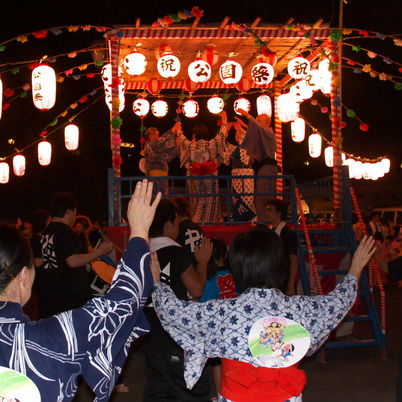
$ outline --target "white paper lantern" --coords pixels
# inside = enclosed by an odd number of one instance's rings
[[[125,57],[124,60],[124,66],[125,70],[129,75],[138,76],[144,73],[146,68],[147,62],[146,57],[142,54],[138,52],[133,52]]]
[[[384,173],[389,173],[390,169],[390,159],[386,158],[383,158],[381,161],[381,162],[383,165],[384,169]]]
[[[104,65],[101,71],[101,76],[104,84],[105,96],[105,100],[109,110],[112,110],[113,103],[112,90],[112,70],[111,63],[107,63],[109,64]],[[123,72],[120,66],[118,68],[118,87],[117,87],[119,106],[119,112],[123,112],[125,105],[125,99],[124,95],[125,85],[123,77]]]
[[[314,91],[319,90],[321,87],[321,74],[319,70],[315,69],[309,71],[309,73],[304,79],[309,87]]]
[[[297,118],[296,120],[291,123],[291,137],[294,142],[301,142],[304,140],[305,136],[305,123],[304,119],[300,118]]]
[[[273,66],[267,63],[259,63],[255,65],[254,65],[251,70],[251,77],[254,83],[258,85],[266,85],[270,83],[273,79],[274,77],[274,71]]]
[[[334,163],[334,156],[333,147],[331,146],[329,146],[325,148],[324,154],[325,158],[325,162],[328,167],[333,167]]]
[[[241,114],[238,110],[238,109],[242,109],[248,112],[250,111],[251,107],[249,100],[243,97],[239,97],[234,103],[234,110],[236,114],[241,115]]]
[[[0,120],[2,116],[2,106],[3,90],[3,85],[2,80],[0,75]]]
[[[301,80],[294,84],[290,89],[290,93],[295,97],[296,101],[296,102],[300,103],[307,99],[311,98],[313,94],[313,90],[310,88],[305,80]]]
[[[352,167],[353,173],[353,178],[356,179],[362,179],[363,175],[363,163],[360,161],[356,160],[353,165]]]
[[[330,94],[331,92],[332,80],[332,74],[329,70],[329,66],[330,62],[328,58],[322,60],[319,64],[318,69],[320,73],[320,83],[321,81],[320,87],[321,91],[325,94]]]
[[[198,102],[192,99],[189,99],[183,103],[183,113],[186,117],[191,118],[193,118],[197,116],[199,112],[199,107]]]
[[[43,166],[46,166],[50,164],[51,160],[51,158],[52,148],[50,143],[44,140],[44,141],[39,142],[38,147],[38,156],[39,164]]]
[[[380,162],[375,162],[377,163],[373,164],[375,171],[378,176],[378,178],[380,178],[384,177],[385,173],[384,171],[384,167],[382,163],[381,164],[381,160]]]
[[[147,99],[141,98],[137,98],[133,103],[133,112],[138,116],[141,118],[145,117],[149,112],[150,108],[150,104]]]
[[[280,95],[277,99],[277,103],[279,119],[283,122],[295,121],[298,117],[300,109],[299,105],[296,101],[294,96],[290,93]]]
[[[363,179],[368,180],[370,180],[372,177],[372,173],[371,164],[367,162],[365,163],[363,163]]]
[[[79,127],[74,124],[70,124],[65,127],[64,135],[65,137],[65,146],[67,150],[72,151],[77,149],[79,144]]]
[[[8,163],[4,162],[0,162],[0,184],[4,184],[8,183],[9,179],[9,167]]]
[[[213,114],[218,114],[222,112],[224,108],[224,103],[223,99],[217,96],[214,96],[207,101],[207,107],[209,111]]]
[[[198,83],[203,83],[210,79],[212,70],[211,67],[206,61],[202,60],[197,60],[193,62],[188,66],[188,73],[189,77],[193,82]]]
[[[157,68],[160,75],[164,78],[172,78],[179,74],[181,65],[180,66],[180,61],[177,57],[172,54],[166,54],[159,58],[158,62],[157,63]]]
[[[105,97],[105,101],[110,111],[112,111],[113,103],[113,99],[111,94],[106,93]],[[119,94],[121,95],[118,97],[119,112],[121,112],[124,110],[125,106],[125,98],[123,94]]]
[[[272,115],[272,105],[270,97],[267,95],[263,94],[258,97],[256,102],[257,106],[257,113],[258,115],[263,114],[265,114],[271,117]]]
[[[56,98],[56,75],[54,70],[52,67],[45,65],[40,65],[32,70],[32,90],[33,102],[36,107],[41,110],[49,110],[54,106]]]
[[[288,73],[292,78],[299,79],[303,78],[309,74],[310,70],[310,62],[306,59],[301,57],[297,57],[289,61],[288,65],[287,70],[288,68]]]
[[[221,65],[219,71],[222,82],[229,85],[230,84],[235,84],[240,81],[241,78],[243,73],[243,70],[241,65],[233,60],[230,60],[230,59]]]
[[[168,104],[164,101],[159,99],[159,100],[154,101],[151,106],[151,110],[154,116],[161,118],[165,116],[168,112]]]
[[[314,133],[309,136],[308,142],[309,148],[309,153],[312,158],[318,158],[321,154],[322,139],[320,135],[318,133]]]
[[[325,59],[321,60],[318,66],[318,69],[320,73],[327,72],[329,72],[329,66],[330,62],[328,58],[323,58]]]
[[[26,161],[24,156],[20,154],[18,154],[13,157],[13,169],[14,175],[15,175],[19,177],[23,176],[25,173],[26,165]]]

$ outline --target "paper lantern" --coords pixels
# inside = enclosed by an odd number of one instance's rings
[[[325,59],[321,60],[318,66],[318,69],[320,73],[327,72],[329,72],[329,66],[330,62],[328,58],[323,58]]]
[[[105,100],[109,110],[112,110],[114,101],[114,99],[112,96],[112,68],[111,63],[107,63],[109,64],[104,65],[101,71],[101,76],[104,84],[105,94]],[[120,66],[118,68],[117,86],[118,98],[117,96],[119,107],[119,112],[123,111],[125,106],[125,99],[124,95],[125,85],[124,80],[122,76],[123,72]]]
[[[211,46],[207,46],[201,56],[203,60],[209,64],[211,66],[212,66],[216,65],[219,59],[219,56],[215,49],[215,46],[213,45],[209,45]]]
[[[310,70],[309,74],[304,79],[306,83],[310,88],[313,91],[319,90],[321,87],[321,74],[319,70],[315,69],[311,70]]]
[[[363,163],[363,179],[368,180],[370,180],[372,177],[372,173],[371,164],[367,162],[365,163]]]
[[[180,61],[177,57],[172,54],[167,54],[160,57],[157,63],[157,68],[160,75],[164,78],[172,78],[176,76],[180,71]]]
[[[250,82],[248,78],[243,76],[239,81],[236,86],[237,89],[242,93],[246,93],[250,88]]]
[[[363,175],[363,163],[360,161],[355,161],[352,166],[353,174],[353,178],[356,179],[362,179]]]
[[[149,113],[150,107],[149,101],[143,98],[137,98],[133,103],[133,112],[138,116],[141,118],[143,118]]]
[[[230,59],[221,65],[219,71],[222,82],[228,85],[233,84],[235,84],[240,81],[243,71],[241,65],[233,60],[230,60]]]
[[[305,80],[303,80],[296,82],[290,89],[290,93],[295,97],[296,101],[296,102],[300,103],[307,99],[311,98],[313,94],[313,90],[310,88]]]
[[[329,146],[325,148],[324,154],[325,158],[325,162],[328,167],[333,167],[334,163],[334,158],[333,147],[331,146]]]
[[[376,173],[380,179],[381,178],[384,177],[385,173],[384,171],[384,167],[382,163],[381,164],[381,160],[380,162],[376,162],[374,165],[374,170],[375,168]]]
[[[1,76],[0,77],[0,120],[2,116],[2,106],[3,90],[3,86]]]
[[[347,158],[343,163],[344,166],[348,166],[349,178],[354,178],[355,176],[355,165],[356,161],[352,158]]]
[[[166,44],[162,44],[156,49],[155,50],[155,56],[158,61],[160,58],[161,57],[168,54],[172,54],[173,53],[171,47]]]
[[[42,64],[32,70],[32,92],[33,102],[36,107],[41,110],[49,110],[54,106],[56,98],[56,76],[55,72],[53,68],[47,65]]]
[[[238,112],[238,109],[242,109],[248,112],[250,111],[251,107],[249,100],[243,97],[239,97],[234,103],[234,110],[236,114],[240,115],[242,114]]]
[[[74,124],[70,124],[65,127],[64,133],[65,141],[65,146],[67,150],[72,151],[77,149],[79,144],[79,127]]]
[[[255,65],[254,65],[251,70],[251,77],[254,83],[258,85],[266,85],[270,83],[273,79],[274,77],[274,71],[273,66],[267,63],[259,63]]]
[[[44,141],[39,142],[38,147],[38,156],[39,164],[43,166],[46,166],[50,164],[51,160],[51,158],[52,148],[50,143],[44,140]]]
[[[377,164],[375,163],[370,163],[371,176],[371,180],[378,180],[379,176],[380,178],[380,173],[377,167]]]
[[[294,142],[301,142],[304,140],[305,136],[305,123],[304,119],[300,118],[297,118],[296,120],[291,123],[291,137]]]
[[[319,64],[318,69],[320,73],[320,87],[321,91],[325,94],[330,94],[331,92],[332,80],[332,74],[329,70],[329,58],[328,60],[327,58],[322,60]]]
[[[125,70],[129,75],[138,76],[144,73],[146,68],[147,62],[146,57],[142,54],[138,52],[134,52],[127,55],[124,59],[124,66]]]
[[[8,183],[9,179],[9,167],[8,163],[4,162],[0,162],[0,182],[1,184],[5,184]]]
[[[257,109],[257,113],[258,115],[263,114],[265,114],[271,117],[272,115],[272,106],[270,97],[267,95],[263,94],[258,97],[256,101]]]
[[[183,103],[183,113],[186,117],[191,118],[193,118],[197,116],[199,112],[199,107],[198,102],[192,99],[189,99]]]
[[[125,99],[124,94],[120,93],[118,98],[116,98],[117,100],[119,112],[121,112],[124,110],[125,106]],[[114,99],[110,93],[106,93],[105,97],[105,101],[110,111],[112,111],[114,100]]]
[[[318,133],[314,133],[309,136],[308,143],[309,149],[309,153],[312,158],[318,158],[321,154],[322,139],[320,135]]]
[[[276,65],[277,61],[277,57],[276,53],[271,51],[266,48],[263,48],[262,57],[261,57],[263,61],[269,64],[274,67]]]
[[[383,165],[384,169],[384,173],[389,173],[390,169],[390,160],[387,158],[383,158],[381,161],[381,162]]]
[[[296,102],[295,97],[290,93],[280,95],[277,99],[277,104],[279,119],[283,122],[295,121],[298,117],[300,109],[300,105]]]
[[[198,83],[195,82],[190,79],[188,76],[184,82],[183,89],[186,91],[190,92],[191,94],[195,92],[196,91],[198,87]]]
[[[207,107],[209,111],[213,114],[218,114],[222,112],[224,108],[224,103],[223,99],[217,96],[214,96],[207,101]]]
[[[24,156],[20,154],[18,154],[13,157],[13,169],[14,175],[20,177],[24,175],[25,173],[26,165],[26,161]]]
[[[166,115],[168,112],[168,104],[164,101],[159,99],[159,100],[154,101],[151,106],[151,110],[154,116],[155,116],[159,118],[166,116]]]
[[[153,95],[157,95],[160,91],[162,87],[162,82],[160,82],[157,78],[153,78],[149,80],[147,84],[147,90]]]
[[[188,66],[188,73],[189,77],[193,82],[197,83],[201,83],[205,82],[210,79],[212,69],[210,64],[203,60],[197,60],[193,62]]]
[[[288,65],[287,70],[288,68],[288,73],[292,78],[299,79],[303,78],[309,74],[310,70],[310,62],[306,59],[301,57],[297,57],[289,61]]]

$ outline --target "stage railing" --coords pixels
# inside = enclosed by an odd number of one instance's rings
[[[297,209],[295,199],[295,180],[293,175],[278,175],[256,176],[244,175],[244,176],[221,175],[217,176],[167,176],[147,178],[155,183],[155,192],[163,190],[168,182],[168,192],[164,194],[164,197],[174,197],[178,196],[193,197],[219,197],[220,199],[224,224],[242,224],[247,221],[233,221],[234,203],[239,197],[254,196],[280,197],[291,203],[291,222],[297,226]],[[142,180],[147,177],[142,176],[122,177],[118,178],[114,177],[112,168],[108,170],[108,176],[109,222],[109,226],[120,226],[126,224],[126,212],[128,203],[134,190],[137,181]],[[190,193],[189,188],[190,181],[202,181],[205,180],[217,180],[219,184],[217,193]],[[274,182],[278,179],[283,179],[283,189],[281,193],[278,193],[274,190],[267,193],[261,193],[257,192],[257,186],[258,180],[268,180]],[[255,192],[246,192],[246,180],[253,180]],[[241,182],[240,191],[233,192],[233,181]],[[213,225],[221,222],[203,222],[203,224]],[[275,190],[275,183],[271,186]]]

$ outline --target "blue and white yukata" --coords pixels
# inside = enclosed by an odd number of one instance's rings
[[[150,293],[153,283],[149,265],[149,248],[147,242],[140,238],[134,238],[129,241],[126,250],[117,268],[111,288],[105,295],[88,301],[83,307],[61,313],[55,316],[35,322],[29,320],[18,303],[8,302],[0,302],[0,366],[5,366],[20,372],[30,378],[39,389],[42,401],[49,402],[72,401],[77,389],[77,377],[81,374],[96,395],[95,401],[107,401],[122,370],[131,341],[149,331],[149,326],[142,309]]]
[[[264,289],[252,288],[248,289],[238,297],[233,299],[212,300],[204,303],[196,303],[177,299],[169,287],[161,282],[155,284],[152,296],[155,310],[164,328],[179,345],[186,351],[184,362],[185,366],[184,375],[187,386],[191,389],[197,381],[208,358],[218,357],[245,362],[257,367],[261,365],[251,353],[248,342],[248,336],[252,326],[258,319],[268,316],[279,316],[296,321],[304,327],[310,334],[310,344],[307,355],[313,354],[325,341],[331,332],[345,316],[355,301],[357,290],[357,279],[352,275],[347,275],[336,287],[333,291],[326,295],[310,297],[306,296],[298,296],[288,297],[277,289]],[[229,401],[220,396],[219,402]],[[301,395],[290,400],[301,400]]]

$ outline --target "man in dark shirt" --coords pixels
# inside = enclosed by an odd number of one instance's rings
[[[289,296],[295,295],[296,278],[298,267],[297,244],[297,237],[294,231],[286,225],[286,220],[288,212],[288,207],[286,203],[279,199],[273,199],[268,201],[266,209],[266,219],[269,225],[271,225],[272,230],[280,236],[284,245],[286,261],[289,268],[289,276],[286,293]]]
[[[176,242],[179,232],[179,219],[175,203],[168,199],[163,199],[157,207],[154,219],[150,229],[150,251],[156,251],[161,269],[160,280],[170,286],[177,297],[184,300],[198,299],[202,295],[206,280],[206,273],[207,263],[210,257],[212,249],[211,241],[204,239],[196,249],[194,255],[196,263],[193,263],[193,256],[187,249]],[[143,402],[160,402],[164,401],[175,402],[183,401],[206,402],[210,400],[210,387],[208,373],[205,371],[193,389],[189,391],[184,381],[184,360],[183,351],[163,329],[152,307],[146,307],[144,311],[151,326],[150,335],[144,343],[144,351],[146,359],[146,367],[147,383],[144,390],[143,397]]]
[[[46,286],[41,286],[41,292],[37,294],[42,308],[39,312],[40,318],[46,318],[58,313],[82,306],[91,296],[87,273],[85,265],[110,252],[112,248],[111,243],[104,243],[90,253],[85,252],[82,248],[78,236],[69,228],[76,215],[77,209],[77,202],[74,196],[68,193],[57,193],[51,199],[51,211],[52,221],[44,231],[41,238],[43,264],[40,274]]]

